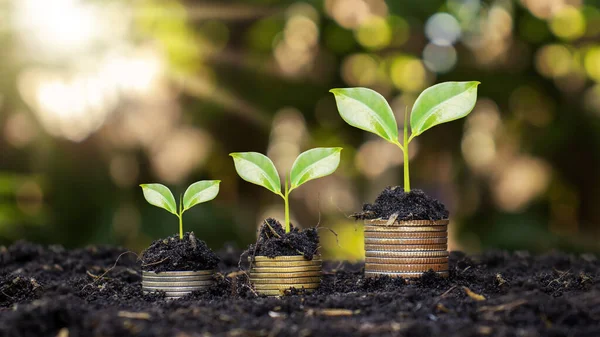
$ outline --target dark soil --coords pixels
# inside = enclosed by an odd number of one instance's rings
[[[219,257],[207,246],[205,242],[200,240],[192,233],[185,233],[183,239],[179,239],[179,235],[174,235],[167,238],[154,241],[145,251],[143,251],[140,258],[143,270],[159,272],[166,271],[193,271],[214,269],[219,262]]]
[[[250,257],[259,256],[266,256],[272,258],[279,256],[285,256],[302,255],[308,260],[312,260],[314,255],[317,254],[319,242],[318,234],[316,228],[309,228],[302,230],[290,224],[291,231],[285,234],[285,230],[281,223],[272,218],[268,218],[259,229],[259,234],[256,244],[251,244],[245,254]]]
[[[449,213],[442,203],[426,194],[421,190],[416,189],[409,192],[405,193],[402,187],[398,186],[385,188],[377,198],[373,204],[364,204],[362,212],[351,215],[356,219],[389,219],[392,215],[397,214],[397,220],[440,220],[449,218]]]
[[[205,336],[263,336],[267,337],[304,336],[346,337],[351,336],[451,336],[600,336],[600,262],[593,254],[575,255],[556,252],[535,256],[522,252],[512,253],[497,251],[471,256],[453,251],[450,256],[450,278],[441,279],[431,272],[415,283],[407,284],[401,279],[367,279],[363,277],[362,265],[333,262],[325,263],[322,286],[315,294],[274,298],[257,297],[248,286],[246,275],[237,271],[236,253],[230,248],[223,252],[216,285],[207,293],[194,293],[183,299],[172,301],[163,300],[160,295],[142,295],[138,264],[135,254],[117,248],[89,247],[84,249],[66,250],[58,246],[45,247],[23,242],[7,247],[0,247],[0,336],[12,337],[33,336],[85,337],[136,336],[171,336],[182,337]]]

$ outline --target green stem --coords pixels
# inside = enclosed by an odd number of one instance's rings
[[[179,212],[178,216],[179,220],[179,226],[180,240],[184,239],[183,238],[183,225],[182,218],[184,210],[183,211],[182,196],[180,193],[179,208]]]
[[[406,193],[410,192],[410,188],[409,165],[409,151],[408,147],[409,143],[408,128],[408,110],[405,111],[404,130],[403,138],[404,142],[403,148],[404,160],[404,189]]]
[[[180,239],[183,239],[183,227],[182,218],[182,214],[181,214],[177,217],[179,217],[179,229]]]
[[[285,232],[288,233],[290,232],[290,225],[289,206],[289,197],[288,182],[286,177],[285,179],[285,193],[284,197],[285,209]]]

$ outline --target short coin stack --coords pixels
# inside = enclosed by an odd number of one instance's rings
[[[298,290],[303,289],[308,292],[314,291],[320,285],[322,273],[322,261],[320,256],[315,256],[312,260],[308,260],[299,255],[297,256],[279,256],[274,258],[270,258],[265,256],[255,256],[250,271],[250,280],[258,294],[270,296],[279,296],[284,295],[284,292],[292,287]]]
[[[142,271],[142,289],[144,294],[155,291],[164,291],[167,299],[173,299],[182,297],[194,291],[205,290],[214,284],[214,270],[205,270],[203,271],[172,271],[160,272]]]
[[[414,278],[420,277],[425,272],[432,270],[441,276],[448,277],[447,228],[448,220],[431,221],[427,220],[418,220],[398,221],[388,224],[388,220],[365,220],[364,232],[366,260],[365,261],[365,276],[370,277],[385,275],[393,277]]]

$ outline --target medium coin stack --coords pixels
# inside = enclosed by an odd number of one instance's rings
[[[155,291],[164,291],[167,299],[174,299],[182,297],[194,291],[205,290],[214,284],[214,270],[205,270],[201,271],[170,271],[157,273],[148,271],[142,271],[142,289],[145,294]]]
[[[389,224],[387,220],[365,220],[364,232],[366,260],[365,261],[365,276],[370,277],[385,275],[393,277],[418,278],[425,272],[432,270],[441,276],[448,277],[448,271],[447,230],[448,220],[431,221],[423,220],[397,221]]]
[[[282,296],[286,290],[293,288],[299,290],[303,289],[309,292],[313,292],[320,285],[322,273],[322,261],[320,256],[315,256],[312,260],[308,260],[301,256],[279,256],[274,258],[270,258],[265,256],[255,256],[250,271],[250,280],[258,294],[270,296]]]

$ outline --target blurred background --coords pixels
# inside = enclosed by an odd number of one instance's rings
[[[320,0],[298,1],[254,0],[217,1],[137,0],[0,0],[0,244],[22,239],[71,247],[89,244],[119,244],[139,252],[153,240],[177,233],[177,217],[145,203],[138,183],[162,182],[179,195],[194,180],[222,179],[220,196],[185,213],[184,225],[216,250],[229,242],[241,248],[254,241],[256,226],[266,217],[283,218],[283,200],[263,188],[241,181],[228,154],[235,151],[255,151],[269,154],[281,173],[287,173],[297,154],[315,146],[343,146],[342,163],[334,175],[304,185],[291,195],[292,222],[307,227],[319,225],[324,255],[330,258],[362,258],[362,225],[348,218],[387,186],[402,184],[402,152],[375,136],[346,125],[338,115],[330,88],[360,86],[376,89],[388,99],[402,126],[402,114],[424,88],[442,81],[479,80],[479,103],[468,118],[433,128],[411,143],[411,184],[444,202],[451,213],[451,248],[473,252],[492,248],[544,250],[600,251],[600,0]],[[328,228],[338,233],[339,244]]]

